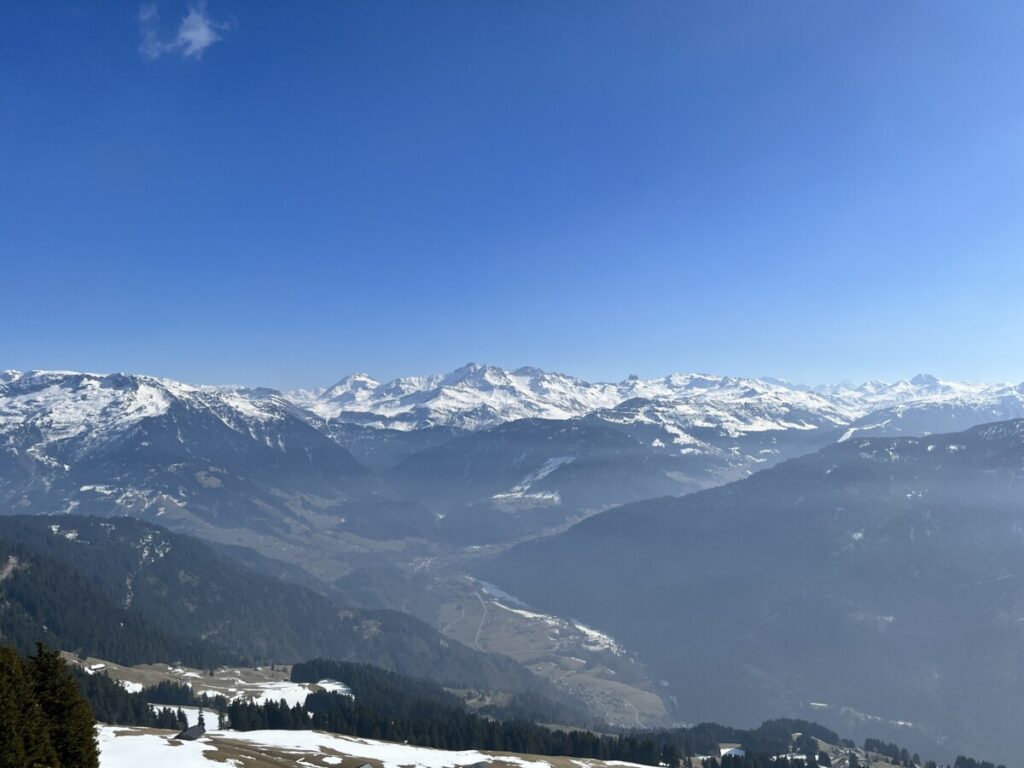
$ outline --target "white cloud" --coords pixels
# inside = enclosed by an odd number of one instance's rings
[[[173,37],[166,38],[162,37],[159,10],[156,2],[144,3],[140,8],[138,18],[141,38],[139,48],[140,53],[147,58],[153,60],[170,53],[180,53],[183,57],[199,59],[207,48],[222,39],[221,33],[229,29],[231,24],[213,21],[206,11],[205,1],[189,5],[187,13],[181,21]]]

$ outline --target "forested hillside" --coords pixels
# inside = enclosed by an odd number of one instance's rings
[[[447,685],[517,692],[544,688],[543,682],[511,660],[478,652],[446,639],[424,623],[401,613],[351,609],[311,590],[257,573],[233,562],[198,540],[129,518],[0,516],[0,551],[14,557],[0,588],[8,606],[0,611],[0,632],[23,645],[43,638],[63,648],[125,662],[184,660],[202,667],[219,661],[288,662],[318,656],[359,661],[409,673],[424,674]]]
[[[129,664],[165,659],[178,660],[202,667],[233,660],[236,656],[216,643],[160,626],[115,600],[79,571],[33,547],[17,543],[0,533],[0,561],[4,577],[0,581],[0,641],[12,644],[22,653],[29,653],[39,641],[49,646],[105,658],[118,659]]]

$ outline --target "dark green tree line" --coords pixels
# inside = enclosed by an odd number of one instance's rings
[[[0,647],[0,765],[8,768],[98,768],[99,762],[92,712],[59,653],[38,645],[35,656],[25,659],[11,646]]]

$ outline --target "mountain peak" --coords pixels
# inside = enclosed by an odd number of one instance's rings
[[[343,376],[334,386],[348,385],[359,384],[357,385],[370,384],[377,385],[380,383],[367,373],[358,372]]]
[[[347,393],[366,391],[375,389],[380,386],[380,382],[367,374],[363,373],[355,373],[344,376],[333,385],[322,392],[320,398],[326,400],[334,399]]]

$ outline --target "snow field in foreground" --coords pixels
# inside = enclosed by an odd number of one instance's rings
[[[212,768],[216,766],[244,766],[241,761],[230,759],[226,762],[217,762],[212,757],[219,747],[230,753],[233,744],[239,744],[249,749],[266,750],[291,759],[316,758],[322,765],[341,765],[341,756],[377,761],[385,768],[456,768],[483,762],[523,768],[553,768],[546,760],[507,756],[495,756],[473,750],[461,751],[440,750],[357,738],[312,731],[211,731],[203,739],[193,742],[172,742],[167,735],[149,732],[145,729],[105,725],[98,728],[102,768]],[[608,765],[597,761],[571,760],[577,766]],[[623,766],[634,766],[628,763],[614,763]],[[562,762],[566,758],[551,758]]]

